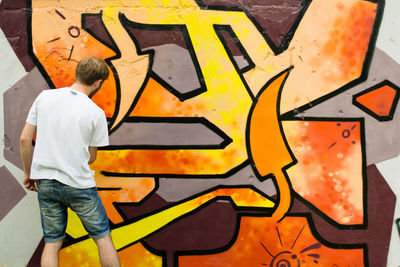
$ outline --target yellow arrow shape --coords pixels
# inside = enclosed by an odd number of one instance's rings
[[[192,199],[165,209],[135,222],[113,229],[111,235],[113,239],[116,249],[119,250],[142,239],[148,235],[158,230],[183,216],[195,211],[210,201],[223,197],[230,197],[237,206],[246,207],[251,207],[274,208],[274,202],[262,196],[251,188],[220,188]],[[98,259],[96,244],[89,238],[63,249],[59,257],[68,259],[67,258],[76,252],[86,257],[90,257],[94,260]],[[82,236],[85,232],[80,230],[75,232],[75,237]],[[69,229],[74,229],[74,226],[79,228],[78,219],[73,226],[69,226]]]

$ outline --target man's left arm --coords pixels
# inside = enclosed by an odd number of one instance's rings
[[[36,133],[36,126],[33,125],[29,123],[26,123],[22,131],[20,139],[20,153],[24,171],[24,176],[23,183],[25,187],[29,190],[33,191],[37,191],[37,186],[36,181],[30,179],[30,174],[33,155],[33,151],[34,149],[32,145],[32,141]]]

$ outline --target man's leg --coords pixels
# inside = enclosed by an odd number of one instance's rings
[[[106,235],[108,236],[98,239],[94,239],[95,243],[97,244],[100,258],[101,264],[104,267],[120,267],[120,263],[119,258],[113,243],[112,240],[111,235]]]
[[[59,252],[62,246],[63,242],[64,241],[58,241],[60,242],[52,243],[45,243],[45,246],[42,254],[41,263],[41,267],[58,267],[59,265]]]
[[[58,182],[54,180],[39,180],[38,187],[38,198],[41,211],[41,216],[45,246],[42,254],[41,263],[41,267],[49,267],[58,266],[59,262],[59,252],[62,246],[67,224],[67,208],[61,201],[59,197]]]
[[[68,187],[67,194],[67,198],[72,202],[70,208],[77,214],[86,230],[89,234],[89,237],[93,238],[98,247],[99,254],[101,263],[103,267],[113,266],[119,267],[120,265],[119,258],[111,238],[109,222],[105,209],[97,192],[97,188],[81,189],[77,189]]]

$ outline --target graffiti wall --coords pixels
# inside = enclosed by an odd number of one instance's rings
[[[82,57],[97,56],[107,61],[111,75],[92,100],[105,111],[108,120],[110,145],[99,150],[96,162],[92,164],[98,191],[106,208],[112,230],[112,236],[123,266],[185,267],[194,266],[400,266],[399,209],[395,196],[400,194],[400,138],[400,112],[397,108],[400,94],[400,20],[395,10],[400,10],[400,3],[395,0],[150,0],[96,0],[86,1],[64,0],[1,0],[0,5],[0,100],[3,111],[0,119],[3,136],[0,175],[0,266],[38,266],[43,246],[39,212],[35,193],[25,191],[22,186],[22,165],[19,155],[19,137],[28,111],[36,96],[43,90],[63,87],[73,84],[76,64]],[[69,212],[67,234],[60,256],[60,266],[100,266],[96,247],[73,212]]]

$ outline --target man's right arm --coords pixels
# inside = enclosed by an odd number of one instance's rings
[[[89,146],[89,151],[90,157],[88,163],[89,164],[91,164],[96,160],[97,156],[97,147],[95,147]]]
[[[88,163],[90,164],[94,162],[96,160],[97,156],[97,151],[98,147],[106,146],[109,145],[108,132],[107,123],[106,118],[104,112],[101,113],[99,117],[93,130],[89,143],[89,151],[90,157]]]

